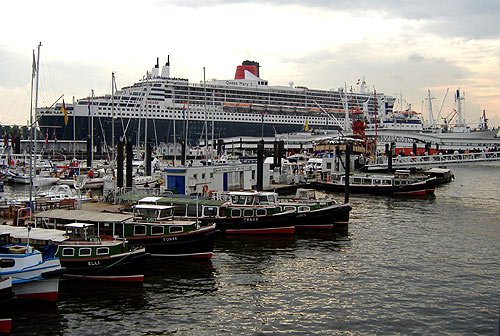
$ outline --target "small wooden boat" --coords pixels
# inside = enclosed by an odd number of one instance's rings
[[[66,267],[67,271],[64,275],[65,278],[84,280],[141,283],[144,281],[144,264],[145,260],[148,255],[143,248],[136,247],[131,249],[127,241],[119,240],[102,240],[94,234],[94,225],[89,223],[71,223],[65,225],[66,232],[68,239],[57,246],[56,256],[60,258],[62,266]]]

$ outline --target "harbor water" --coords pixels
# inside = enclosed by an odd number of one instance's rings
[[[352,209],[348,235],[318,234],[298,234],[289,238],[218,238],[212,262],[176,262],[150,259],[147,264],[145,282],[142,287],[61,282],[59,302],[54,305],[13,304],[13,334],[20,335],[329,335],[447,334],[470,335],[498,335],[500,297],[500,163],[451,167],[457,180],[437,189],[434,198],[397,198],[351,195]],[[343,200],[343,195],[336,194],[337,199]]]

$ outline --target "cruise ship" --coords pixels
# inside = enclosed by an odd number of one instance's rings
[[[376,114],[383,117],[392,113],[395,98],[381,93],[369,92],[365,80],[359,82],[355,90],[344,88],[326,90],[312,89],[302,86],[294,86],[292,82],[287,86],[273,86],[260,77],[260,67],[258,62],[246,61],[236,67],[234,79],[204,81],[200,83],[190,83],[187,79],[170,77],[170,58],[160,69],[159,62],[136,83],[108,94],[78,99],[74,105],[70,104],[65,105],[69,117],[65,125],[60,103],[51,108],[43,107],[37,109],[41,134],[49,127],[52,135],[54,131],[58,139],[73,140],[85,140],[93,134],[93,138],[110,144],[113,140],[126,139],[133,143],[143,142],[146,138],[152,143],[180,141],[186,140],[191,146],[210,138],[218,139],[241,136],[258,137],[271,137],[277,134],[298,132],[304,129],[343,130],[348,132],[350,127],[349,114],[360,108],[368,118]]]

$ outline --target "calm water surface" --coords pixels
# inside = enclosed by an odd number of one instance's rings
[[[500,295],[500,164],[486,164],[473,167],[452,167],[457,180],[436,190],[436,197],[431,199],[394,198],[351,195],[352,209],[348,236],[330,234],[298,235],[291,238],[218,239],[213,262],[203,263],[148,261],[144,287],[85,285],[62,281],[58,305],[14,305],[14,334],[29,335],[299,335],[435,334],[498,335]]]

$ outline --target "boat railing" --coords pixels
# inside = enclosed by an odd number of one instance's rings
[[[416,156],[415,155],[409,156],[401,156],[393,157],[392,162],[393,167],[409,167],[421,165],[421,166],[430,165],[439,165],[456,164],[477,162],[500,161],[500,151],[481,151],[483,152],[463,153],[456,152],[451,154],[443,154]],[[368,166],[372,167],[385,167],[388,163],[388,156],[381,156],[376,159],[374,164]]]

